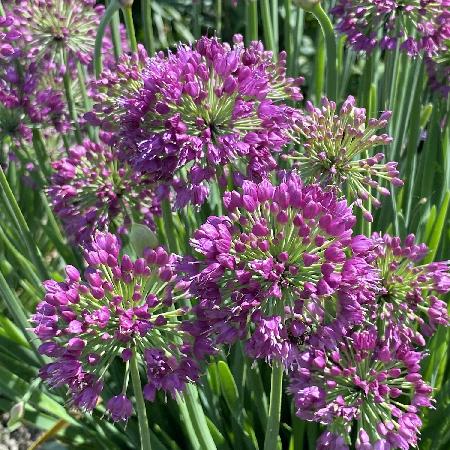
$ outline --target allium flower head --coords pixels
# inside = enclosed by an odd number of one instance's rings
[[[432,334],[438,325],[448,325],[447,304],[437,297],[450,292],[450,278],[448,261],[437,262],[421,265],[420,260],[424,258],[428,250],[425,244],[414,244],[415,237],[411,233],[402,244],[399,237],[392,237],[387,234],[381,235],[376,233],[371,237],[374,247],[368,259],[379,270],[382,288],[377,299],[377,315],[389,325],[401,326],[403,338],[408,328],[415,329],[418,324],[423,333],[428,336]],[[424,343],[423,338],[414,333],[409,337],[414,339],[415,343]]]
[[[77,243],[83,243],[89,241],[95,230],[115,230],[121,233],[125,232],[133,220],[143,223],[154,229],[153,215],[160,213],[159,201],[145,177],[132,169],[128,164],[118,160],[116,155],[109,145],[103,142],[95,143],[87,139],[80,145],[76,145],[69,149],[68,157],[64,157],[52,163],[54,173],[51,180],[51,184],[47,191],[51,199],[55,213],[60,217],[67,231],[68,236]]]
[[[198,375],[198,366],[190,355],[190,345],[187,333],[180,329],[180,320],[186,317],[186,310],[178,305],[179,300],[186,295],[184,284],[177,284],[174,266],[176,258],[161,248],[146,250],[145,257],[132,261],[128,255],[119,257],[121,245],[114,235],[107,233],[97,233],[89,247],[85,251],[85,259],[88,266],[82,282],[80,272],[73,266],[66,266],[67,277],[63,283],[49,280],[44,283],[46,293],[31,319],[35,326],[34,333],[43,341],[39,352],[55,359],[41,369],[40,376],[52,387],[68,386],[74,406],[87,410],[93,409],[102,390],[109,367],[116,357],[128,361],[134,354],[146,364],[148,381],[143,394],[152,401],[158,389],[173,395],[184,388],[186,382],[196,379]],[[125,420],[131,415],[131,405],[124,391],[107,402],[112,420]]]
[[[336,341],[334,349],[324,351],[315,349],[305,352],[298,361],[298,366],[292,371],[289,390],[293,394],[298,416],[303,420],[314,421],[327,425],[327,431],[319,438],[320,448],[327,449],[349,449],[352,424],[356,423],[358,434],[355,449],[406,449],[416,447],[421,421],[419,417],[419,407],[432,407],[430,399],[432,388],[423,381],[420,372],[420,361],[424,355],[394,341],[385,338],[372,326],[366,326]]]
[[[381,195],[389,195],[389,190],[379,184],[381,180],[387,180],[398,187],[404,183],[398,178],[397,163],[380,164],[384,157],[383,153],[378,153],[370,157],[364,156],[375,147],[389,144],[393,139],[386,134],[376,135],[377,130],[385,128],[391,116],[391,112],[383,112],[379,119],[370,119],[366,126],[366,109],[356,107],[354,97],[349,96],[337,114],[335,102],[322,98],[322,108],[315,108],[310,102],[306,102],[306,113],[299,116],[293,127],[292,139],[303,148],[299,150],[293,149],[282,157],[288,160],[293,160],[303,180],[311,182],[317,182],[324,186],[337,187],[342,193],[346,185],[352,201],[356,199],[356,204],[364,211],[364,215],[367,220],[372,221],[371,215],[365,208],[362,201],[369,199],[375,206],[379,206],[381,202],[372,194],[372,189],[376,189]]]
[[[29,58],[36,60],[46,59],[52,61],[56,60],[60,64],[66,64],[62,58],[62,52],[67,53],[67,58],[74,58],[85,64],[91,61],[94,47],[96,30],[100,21],[100,17],[104,9],[103,5],[95,5],[95,0],[29,0],[20,2],[13,10],[18,28],[22,31]]]
[[[350,44],[358,51],[370,51],[378,46],[382,49],[393,50],[398,46],[410,56],[415,56],[422,51],[429,56],[436,54],[443,41],[449,38],[450,32],[449,19],[450,15],[449,10],[450,3],[446,0],[411,0],[407,1],[397,0],[366,0],[362,1],[352,0],[339,0],[332,11],[338,21],[337,30],[346,35]]]
[[[208,181],[218,175],[218,167],[230,164],[237,170],[260,178],[277,166],[271,152],[278,151],[287,140],[288,117],[295,113],[292,109],[274,102],[287,97],[302,98],[296,81],[285,78],[284,58],[279,64],[273,63],[268,52],[264,51],[260,43],[255,42],[247,49],[241,44],[241,37],[237,37],[235,45],[231,47],[215,38],[202,37],[192,47],[181,45],[166,57],[162,52],[150,60],[141,53],[139,64],[132,65],[126,56],[116,72],[106,71],[96,85],[98,92],[96,99],[94,122],[117,132],[122,155],[140,171],[146,171],[153,179],[172,183],[174,176],[178,178],[177,187],[178,197],[176,206],[182,207],[189,202],[201,205],[208,194]]]
[[[224,201],[229,216],[211,217],[193,234],[192,247],[205,258],[194,282],[195,295],[203,300],[196,308],[200,326],[205,326],[206,332],[217,334],[219,342],[245,337],[248,329],[253,333],[246,347],[250,356],[280,359],[289,362],[291,348],[303,343],[308,334],[340,333],[340,328],[354,321],[350,314],[350,302],[359,300],[349,294],[345,296],[346,308],[341,308],[337,300],[341,294],[355,289],[355,283],[359,283],[361,295],[371,297],[370,288],[358,282],[358,278],[369,277],[372,283],[376,281],[375,271],[361,258],[350,258],[351,246],[359,242],[359,237],[351,238],[355,218],[344,200],[340,200],[331,192],[324,191],[317,185],[305,186],[296,175],[289,175],[276,187],[267,180],[257,183],[245,181],[241,192],[233,191],[225,194]],[[321,324],[331,324],[332,329],[319,330]],[[338,317],[338,324],[332,321]]]
[[[45,86],[41,86],[41,76],[35,64],[29,64],[24,72],[18,70],[12,63],[4,66],[0,63],[0,140],[5,139],[20,147],[20,144],[31,139],[32,127],[39,127],[45,131],[51,128],[61,131],[65,130],[67,126],[65,107],[61,92]]]

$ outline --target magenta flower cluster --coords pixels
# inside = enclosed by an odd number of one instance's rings
[[[80,145],[76,145],[68,150],[68,156],[57,160],[52,163],[54,173],[52,177],[51,184],[47,191],[52,202],[53,210],[61,219],[64,225],[68,236],[76,243],[82,243],[89,242],[93,234],[98,230],[102,231],[106,229],[120,233],[125,233],[133,221],[144,224],[154,230],[153,215],[160,215],[160,201],[148,180],[141,174],[132,170],[128,164],[119,160],[113,149],[107,144],[111,139],[110,135],[104,134],[103,139],[108,142],[96,143],[87,139]]]
[[[141,48],[139,61],[124,57],[118,67],[119,75],[107,70],[95,84],[97,89],[95,114],[87,116],[93,123],[114,130],[118,135],[118,146],[124,159],[128,160],[137,170],[148,173],[152,180],[172,183],[177,193],[176,207],[182,207],[189,203],[200,205],[206,200],[210,181],[221,174],[219,167],[228,164],[252,178],[261,179],[277,166],[273,155],[288,141],[287,130],[293,109],[279,103],[280,99],[292,98],[298,100],[302,98],[298,85],[302,82],[285,77],[285,55],[281,55],[277,65],[259,42],[253,42],[249,48],[243,47],[241,36],[235,36],[235,45],[231,47],[214,38],[201,37],[192,47],[180,45],[175,53],[159,54],[149,59]]]
[[[398,47],[410,56],[416,56],[420,53],[430,56],[437,54],[443,44],[450,36],[450,13],[448,0],[393,1],[377,0],[366,0],[362,1],[348,0],[339,0],[331,11],[337,19],[337,30],[346,35],[349,42],[355,50],[369,52],[376,48],[392,51]]]
[[[91,411],[96,405],[103,388],[109,367],[117,357],[126,362],[133,357],[141,358],[146,366],[148,381],[144,389],[144,396],[151,402],[159,389],[173,395],[184,388],[187,382],[196,380],[199,375],[199,367],[193,355],[192,340],[187,332],[181,329],[187,311],[181,304],[183,298],[187,298],[186,284],[178,281],[175,269],[177,258],[160,247],[153,250],[147,249],[144,256],[133,261],[128,255],[118,256],[121,249],[120,241],[113,234],[97,232],[89,246],[85,248],[84,256],[87,264],[83,282],[79,271],[73,266],[66,266],[66,278],[62,283],[50,279],[44,283],[46,294],[31,318],[36,336],[43,341],[39,351],[55,360],[41,368],[40,376],[52,387],[66,386],[69,390],[72,404],[80,409]],[[132,411],[131,402],[127,397],[126,390],[128,373],[126,373],[123,391],[108,401],[108,410],[113,420],[128,420]]]

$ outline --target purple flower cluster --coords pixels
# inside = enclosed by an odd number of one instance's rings
[[[340,336],[345,328],[360,320],[359,302],[374,300],[373,284],[377,281],[377,274],[364,259],[352,256],[353,250],[368,249],[371,241],[361,236],[351,237],[355,219],[345,201],[315,185],[307,186],[294,174],[284,174],[280,184],[276,186],[265,180],[259,183],[244,181],[241,192],[225,192],[224,202],[229,215],[221,217],[212,217],[193,234],[192,246],[204,259],[191,265],[197,269],[190,290],[201,300],[196,307],[197,319],[194,333],[215,343],[232,342],[237,339],[247,339],[246,348],[249,356],[281,361],[288,367],[295,358],[298,342],[326,340],[331,336]]]
[[[191,47],[180,45],[175,53],[159,54],[149,59],[143,50],[139,50],[139,59],[124,56],[116,71],[105,71],[97,82],[94,112],[88,116],[92,123],[114,130],[118,136],[118,146],[122,154],[138,171],[147,172],[152,180],[175,184],[177,193],[176,207],[182,207],[189,203],[202,204],[207,197],[209,180],[221,175],[220,167],[229,164],[237,171],[245,172],[248,177],[261,179],[277,166],[273,155],[289,140],[286,132],[294,110],[275,101],[286,98],[300,99],[299,81],[285,77],[285,54],[276,65],[260,43],[254,41],[248,49],[242,46],[242,36],[235,36],[235,45],[231,47],[215,38],[202,37]]]
[[[61,219],[70,238],[77,243],[83,243],[88,242],[96,230],[115,230],[120,233],[126,232],[132,221],[143,223],[154,229],[153,215],[160,215],[160,202],[145,176],[131,169],[128,164],[118,160],[117,156],[107,143],[96,143],[86,139],[82,145],[76,145],[70,148],[67,156],[52,162],[54,172],[47,192],[51,199],[54,211]],[[111,136],[104,136],[108,141]]]
[[[338,31],[346,35],[349,42],[355,50],[369,52],[378,47],[385,50],[395,50],[397,46],[410,56],[415,56],[422,52],[426,55],[431,56],[437,54],[443,42],[450,37],[450,2],[446,0],[422,0],[418,1],[378,0],[366,0],[362,1],[350,0],[339,0],[331,11],[338,20],[337,27]]]
[[[293,148],[283,155],[284,159],[295,161],[294,167],[298,170],[303,180],[307,182],[316,182],[343,192],[347,189],[349,199],[355,202],[362,209],[365,219],[372,222],[372,216],[362,203],[368,199],[373,205],[378,207],[381,203],[372,192],[373,188],[381,195],[389,195],[389,190],[380,184],[382,180],[386,180],[397,186],[402,186],[403,182],[398,177],[397,163],[380,164],[384,157],[384,153],[378,153],[370,157],[364,156],[374,148],[383,145],[388,145],[393,139],[386,134],[376,135],[377,130],[385,128],[392,114],[387,111],[382,113],[379,119],[371,119],[366,123],[366,110],[355,106],[355,98],[350,95],[342,105],[338,114],[336,112],[336,103],[325,98],[322,99],[322,108],[316,108],[308,101],[306,105],[306,111],[298,116],[292,128],[292,140],[301,146],[301,149]]]
[[[18,51],[16,41],[22,36],[20,32],[12,27],[15,19],[11,16],[0,16],[0,58],[7,59],[15,56]]]
[[[324,449],[344,450],[349,448],[352,423],[356,421],[358,432],[355,448],[359,450],[368,449],[406,449],[417,446],[418,433],[422,423],[418,415],[420,407],[432,407],[431,398],[432,388],[424,382],[420,374],[420,362],[424,355],[413,350],[392,338],[387,338],[373,326],[365,326],[336,341],[333,349],[312,349],[304,352],[298,360],[297,367],[291,372],[289,389],[293,394],[298,416],[305,420],[319,422],[327,426],[327,430],[319,439],[317,448]]]
[[[88,266],[82,282],[80,272],[73,266],[66,266],[66,279],[62,283],[50,279],[44,283],[46,293],[31,319],[34,324],[34,334],[43,341],[39,352],[54,359],[41,369],[40,375],[52,387],[68,386],[73,405],[84,410],[93,410],[108,376],[108,369],[114,359],[119,358],[126,362],[135,356],[145,364],[149,381],[143,390],[147,400],[153,400],[157,391],[162,390],[173,395],[182,390],[187,382],[197,380],[200,368],[192,356],[191,340],[187,332],[181,329],[182,321],[186,319],[187,310],[178,304],[187,294],[185,284],[177,281],[175,266],[177,258],[160,247],[154,250],[147,249],[143,258],[139,258],[134,261],[127,255],[119,257],[120,243],[114,235],[98,232],[85,250],[85,259]],[[131,403],[126,396],[127,379],[122,392],[108,401],[107,406],[113,421],[129,419],[132,410]]]

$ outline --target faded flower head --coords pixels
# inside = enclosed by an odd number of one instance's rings
[[[203,325],[205,334],[216,335],[218,342],[230,342],[238,338],[245,338],[249,328],[251,335],[246,347],[250,356],[281,360],[289,365],[292,350],[314,333],[316,340],[325,339],[327,334],[340,335],[343,328],[362,319],[353,315],[351,303],[358,303],[364,297],[371,299],[373,295],[371,284],[376,285],[377,275],[363,259],[350,257],[352,245],[361,245],[361,237],[350,238],[355,219],[345,200],[339,200],[334,193],[325,191],[316,185],[304,186],[297,175],[287,175],[277,187],[266,180],[259,183],[245,181],[241,192],[233,191],[225,194],[224,203],[228,211],[228,216],[210,218],[194,234],[190,245],[204,257],[193,283],[194,294],[203,300],[196,306],[199,330]],[[352,295],[358,284],[360,297]],[[338,301],[342,295],[345,305]],[[364,285],[363,279],[371,282]]]
[[[27,57],[34,60],[40,60],[44,59],[51,62],[55,61],[61,65],[65,65],[68,59],[74,58],[84,64],[88,64],[91,60],[94,48],[96,30],[104,9],[103,5],[96,5],[94,0],[28,0],[19,2],[12,10],[14,14],[17,28],[22,31],[25,47],[27,51]]]
[[[301,150],[293,149],[282,157],[288,160],[293,160],[303,180],[310,182],[316,182],[325,187],[337,188],[341,192],[345,192],[346,186],[351,199],[362,209],[366,220],[372,221],[372,217],[363,204],[363,200],[369,200],[375,206],[379,206],[380,202],[371,191],[375,189],[380,195],[389,195],[389,190],[379,184],[385,179],[397,187],[404,184],[398,177],[397,162],[381,163],[384,157],[384,153],[378,153],[370,157],[366,156],[373,148],[391,143],[392,138],[386,134],[376,135],[378,130],[385,128],[391,116],[391,112],[383,112],[379,119],[370,119],[366,126],[366,110],[355,106],[355,98],[349,95],[337,114],[336,109],[336,103],[323,97],[321,108],[316,108],[308,101],[306,105],[306,112],[298,117],[293,126],[292,139],[301,146]]]
[[[271,152],[278,151],[287,140],[288,117],[295,113],[292,109],[275,102],[290,97],[301,98],[298,81],[285,78],[284,56],[277,65],[272,61],[271,54],[265,51],[260,43],[254,42],[246,49],[238,35],[232,48],[215,38],[202,37],[192,47],[180,45],[175,52],[166,56],[162,52],[150,59],[140,50],[139,62],[124,56],[116,71],[105,71],[96,86],[94,113],[88,116],[94,123],[115,131],[118,135],[118,144],[124,158],[130,161],[137,170],[147,172],[152,180],[171,183],[176,176],[177,207],[182,207],[188,203],[201,204],[207,198],[209,181],[222,173],[217,168],[229,164],[237,171],[246,172],[248,176],[261,178],[277,166]]]
[[[34,333],[43,341],[39,352],[55,359],[41,369],[40,375],[52,387],[68,386],[73,406],[86,410],[93,410],[102,391],[109,367],[116,357],[126,362],[133,356],[145,364],[149,381],[143,392],[148,400],[153,400],[157,390],[163,390],[173,395],[184,388],[186,382],[197,379],[199,368],[191,356],[188,334],[180,329],[180,321],[186,317],[186,310],[178,304],[186,294],[183,284],[177,284],[174,266],[177,257],[168,254],[163,248],[145,251],[145,256],[134,261],[127,255],[119,256],[121,247],[117,237],[108,233],[97,233],[85,251],[85,259],[88,266],[82,281],[79,271],[73,266],[66,266],[66,279],[62,283],[50,279],[44,283],[46,293],[31,319],[35,326]],[[125,391],[109,400],[107,406],[113,420],[125,420],[131,415],[131,406]]]
[[[133,221],[145,224],[154,230],[153,216],[160,213],[160,207],[159,200],[145,176],[135,171],[126,163],[118,160],[117,156],[111,147],[104,142],[96,143],[85,138],[82,145],[75,145],[68,150],[68,156],[52,162],[53,172],[50,186],[47,191],[51,199],[54,211],[61,219],[69,236],[74,242],[81,243],[88,242],[96,230],[109,230],[125,233]],[[106,140],[111,137],[105,136]]]
[[[450,292],[450,278],[448,261],[434,262],[427,264],[420,264],[420,260],[424,258],[428,250],[425,244],[415,244],[415,237],[411,233],[402,244],[400,238],[374,233],[372,237],[373,247],[367,259],[379,270],[381,282],[381,289],[377,298],[377,306],[376,315],[391,326],[400,327],[400,337],[412,340],[417,344],[426,344],[422,336],[414,331],[419,324],[422,333],[429,337],[434,333],[438,325],[448,325],[447,304],[437,297]]]
[[[305,420],[318,422],[327,426],[327,430],[319,439],[319,449],[348,449],[350,445],[351,426],[356,425],[358,431],[355,449],[362,450],[371,448],[387,449],[415,447],[418,441],[421,422],[419,415],[419,407],[432,407],[431,398],[432,388],[424,382],[420,374],[420,362],[424,355],[411,349],[407,346],[387,338],[374,327],[369,325],[363,327],[336,341],[334,349],[323,350],[313,349],[303,353],[298,360],[298,366],[292,370],[289,390],[293,394],[298,417]]]
[[[350,0],[339,0],[331,11],[338,20],[337,30],[346,35],[350,44],[358,51],[370,51],[378,46],[382,49],[394,50],[397,46],[410,56],[415,56],[421,52],[429,56],[436,54],[443,41],[449,38],[450,34],[449,16],[450,16],[448,0],[425,0],[421,1],[401,0],[388,1],[384,0],[366,0],[362,1]]]

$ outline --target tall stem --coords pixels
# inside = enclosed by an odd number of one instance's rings
[[[196,388],[191,385],[187,385],[183,396],[194,428],[202,450],[216,450],[216,446],[209,430],[204,412],[198,398],[198,394]]]
[[[274,54],[273,56],[276,61],[277,55],[275,54],[276,48],[274,34],[271,17],[271,8],[269,0],[261,0],[260,2],[262,18],[265,44],[268,50],[272,51]]]
[[[149,55],[153,55],[155,51],[155,48],[153,34],[152,6],[152,0],[142,0],[141,2],[143,22],[144,40],[145,47]]]
[[[246,0],[246,28],[247,26],[246,37],[247,43],[258,40],[258,9],[256,0]]]
[[[136,409],[138,418],[139,428],[141,443],[141,450],[151,450],[150,431],[148,426],[148,422],[145,403],[144,404],[144,400],[138,365],[137,360],[136,351],[134,348],[130,363],[130,370],[133,389],[136,401]]]
[[[275,450],[277,447],[278,438],[280,421],[282,393],[283,375],[284,370],[282,365],[279,363],[274,363],[271,376],[271,388],[269,410],[269,414],[265,437],[264,444],[264,450]]]
[[[337,81],[338,77],[337,68],[337,56],[336,39],[332,23],[327,15],[319,3],[317,3],[311,10],[312,14],[316,17],[321,27],[324,36],[327,55],[327,62],[326,66],[327,74],[327,96],[331,99],[336,100],[337,96]]]
[[[216,33],[218,37],[221,37],[222,29],[222,0],[215,0],[215,8],[216,28]]]
[[[116,63],[122,53],[122,46],[120,30],[120,20],[119,13],[117,10],[113,15],[110,22],[110,28],[113,46],[113,50]],[[110,4],[110,0],[105,0],[106,8]]]
[[[129,42],[131,51],[134,53],[137,52],[137,43],[135,33],[135,29],[132,14],[132,5],[127,5],[122,8],[123,12],[126,29]]]
[[[118,0],[111,0],[99,25],[95,41],[94,58],[94,72],[97,79],[102,71],[102,52],[101,54],[102,47],[102,43],[106,28],[113,16],[117,11],[120,7]]]

